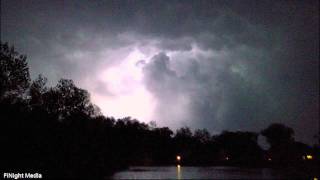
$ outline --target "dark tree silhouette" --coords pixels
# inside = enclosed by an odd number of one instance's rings
[[[44,100],[46,109],[49,113],[57,116],[61,120],[66,118],[72,115],[72,114],[83,113],[90,116],[95,114],[95,110],[94,106],[90,101],[90,96],[88,92],[75,86],[72,80],[65,79],[61,79],[58,83],[55,88],[50,88],[44,95]]]
[[[175,137],[178,138],[191,138],[192,136],[192,132],[189,127],[183,127],[179,129],[177,129]]]
[[[271,146],[271,148],[274,147],[278,146],[282,144],[287,144],[294,141],[293,134],[294,136],[294,132],[293,129],[282,124],[278,123],[273,123],[275,124],[271,124],[270,126],[263,130],[261,132],[262,135],[265,136],[268,142]]]
[[[215,138],[216,143],[220,146],[221,150],[220,152],[225,160],[230,161],[236,163],[244,164],[251,163],[257,163],[262,160],[262,150],[257,143],[257,139],[258,135],[257,133],[249,132],[232,132],[224,131],[222,134],[216,137]]]
[[[46,85],[47,81],[47,78],[40,74],[34,81],[33,80],[30,86],[29,92],[30,96],[30,105],[33,107],[39,107],[43,105],[44,103],[43,95],[46,93],[47,93],[48,89]]]
[[[1,84],[0,91],[0,98],[11,97],[18,97],[22,96],[26,89],[29,87],[30,81],[29,71],[26,60],[26,56],[22,55],[19,55],[15,50],[13,46],[11,47],[6,43],[1,43],[0,41],[0,86]]]
[[[175,144],[177,153],[175,154],[178,154],[183,157],[181,162],[186,163],[191,163],[192,159],[193,152],[194,146],[193,139],[192,135],[193,136],[192,132],[189,127],[183,127],[181,128],[176,130],[176,135],[175,133],[174,140]]]
[[[305,144],[298,142],[295,141],[293,137],[294,133],[293,129],[282,124],[278,123],[274,123],[265,129],[261,131],[261,134],[266,137],[267,140],[270,145],[270,148],[268,152],[270,157],[269,158],[273,160],[271,161],[275,164],[282,166],[290,166],[294,164],[301,164],[302,159],[303,161],[303,156],[311,153],[311,147]]]
[[[199,129],[195,130],[194,134],[194,138],[202,143],[208,143],[210,141],[211,137],[211,136],[207,129]]]

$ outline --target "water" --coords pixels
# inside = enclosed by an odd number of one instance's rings
[[[112,176],[112,179],[282,179],[288,177],[284,172],[274,170],[267,168],[251,168],[229,167],[195,167],[173,166],[152,167],[140,166],[134,166],[136,167],[131,167],[127,170],[122,171],[117,173]]]

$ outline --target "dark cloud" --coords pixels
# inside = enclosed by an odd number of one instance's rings
[[[43,73],[53,82],[62,77],[73,78],[78,84],[94,93],[106,96],[112,96],[109,85],[97,78],[110,67],[118,66],[133,50],[138,49],[149,58],[142,61],[140,57],[134,60],[136,65],[143,68],[143,78],[146,88],[154,97],[156,105],[154,117],[160,124],[175,127],[187,125],[197,128],[207,128],[214,132],[218,132],[224,129],[237,130],[253,130],[258,131],[267,126],[272,122],[281,122],[293,127],[297,133],[297,138],[310,143],[315,141],[311,138],[318,131],[319,121],[318,102],[319,96],[319,1],[219,1],[210,1],[82,1],[1,1],[1,40],[13,43],[19,51],[28,54],[32,75]]]
[[[170,119],[170,116],[176,116],[176,113],[181,111],[181,107],[185,115],[180,115],[182,119],[181,121],[185,120],[188,124],[199,128],[205,125],[211,130],[217,132],[224,128],[227,129],[244,129],[260,127],[266,123],[266,119],[262,119],[261,115],[266,115],[265,111],[270,111],[269,95],[265,94],[260,86],[246,77],[246,65],[230,65],[223,59],[213,61],[209,59],[192,60],[185,73],[179,76],[175,71],[171,69],[169,57],[162,52],[152,58],[150,62],[144,67],[145,78],[146,84],[149,89],[159,100],[159,121],[164,114]],[[199,63],[204,63],[209,66],[210,71],[201,71]],[[166,110],[162,110],[162,108],[171,109],[170,111]],[[238,62],[236,59],[234,64]]]

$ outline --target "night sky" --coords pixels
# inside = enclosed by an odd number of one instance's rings
[[[69,78],[74,80],[76,85],[89,91],[93,102],[99,106],[104,115],[118,118],[130,116],[147,123],[152,120],[160,126],[168,126],[173,129],[184,126],[189,126],[193,129],[198,128],[206,128],[214,134],[224,130],[259,131],[274,122],[280,122],[294,128],[297,140],[312,144],[317,140],[313,136],[318,133],[319,123],[319,1],[255,1],[134,1],[30,1],[1,0],[1,41],[14,45],[19,52],[27,55],[32,78],[36,77],[40,73],[48,77],[50,86],[55,85],[60,78]]]

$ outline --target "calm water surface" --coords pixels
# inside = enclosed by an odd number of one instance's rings
[[[286,178],[285,172],[278,171],[267,168],[251,168],[229,167],[196,167],[172,166],[154,167],[134,166],[136,167],[131,167],[127,170],[123,171],[117,173],[112,176],[113,179],[280,179]]]

